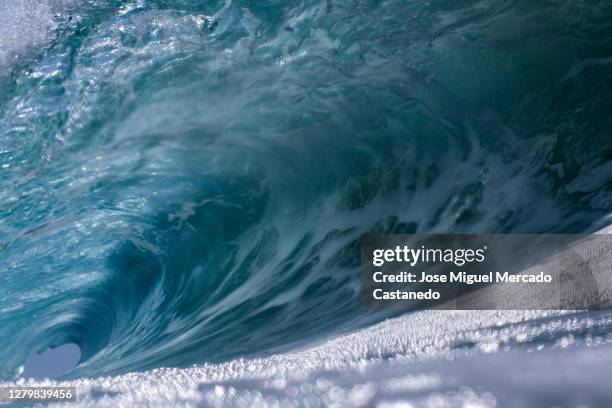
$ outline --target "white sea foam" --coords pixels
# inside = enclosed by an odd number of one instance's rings
[[[60,384],[77,386],[78,406],[208,406],[217,407],[278,406],[481,407],[510,406],[521,398],[525,407],[572,398],[575,404],[597,405],[609,398],[607,376],[612,359],[612,337],[588,336],[581,340],[568,333],[599,325],[610,325],[610,316],[595,319],[591,316],[567,314],[560,312],[512,311],[499,312],[463,311],[430,311],[411,314],[382,322],[370,328],[336,338],[305,349],[258,359],[239,359],[220,364],[207,364],[186,369],[166,368],[95,379],[82,379]],[[20,384],[57,384],[49,381],[20,380]],[[537,340],[545,338],[557,338],[552,344],[544,345]]]
[[[16,61],[32,52],[39,50],[45,45],[50,37],[55,26],[55,16],[57,12],[67,5],[77,2],[74,0],[0,0],[0,72],[5,69]]]

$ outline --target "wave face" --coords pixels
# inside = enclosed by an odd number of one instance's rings
[[[88,377],[262,355],[313,344],[326,337],[352,332],[388,316],[360,308],[359,237],[365,232],[590,233],[610,223],[612,160],[612,4],[608,1],[546,3],[527,1],[247,1],[0,1],[0,373],[5,380],[15,378],[30,354],[70,342],[81,347],[81,362],[67,377]]]

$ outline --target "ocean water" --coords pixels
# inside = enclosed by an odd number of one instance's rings
[[[608,406],[612,398],[609,389],[612,330],[610,312],[424,312],[401,315],[364,309],[359,302],[360,277],[359,238],[363,233],[596,233],[612,223],[612,3],[608,1],[362,1],[0,0],[0,379],[24,383],[47,350],[63,347],[78,364],[56,375],[79,386],[81,404],[116,406],[120,404],[221,406],[349,404],[390,406],[400,400],[416,406]]]

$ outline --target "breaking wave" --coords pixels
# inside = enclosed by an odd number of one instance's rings
[[[17,377],[32,354],[71,342],[79,346],[82,359],[66,378],[114,375],[162,367],[180,367],[282,353],[314,345],[327,338],[356,332],[390,316],[360,308],[359,236],[367,232],[392,233],[591,233],[609,224],[612,205],[612,88],[612,5],[608,1],[547,3],[503,0],[487,2],[365,1],[146,1],[0,1],[0,373],[6,381]]]

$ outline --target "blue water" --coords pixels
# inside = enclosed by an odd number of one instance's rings
[[[394,233],[590,233],[610,224],[612,193],[612,3],[565,1],[286,1],[27,1],[0,0],[0,376],[12,380],[33,354],[68,343],[78,344],[83,357],[67,377],[95,376],[269,354],[355,330],[387,317],[360,307],[359,237],[365,232]]]

